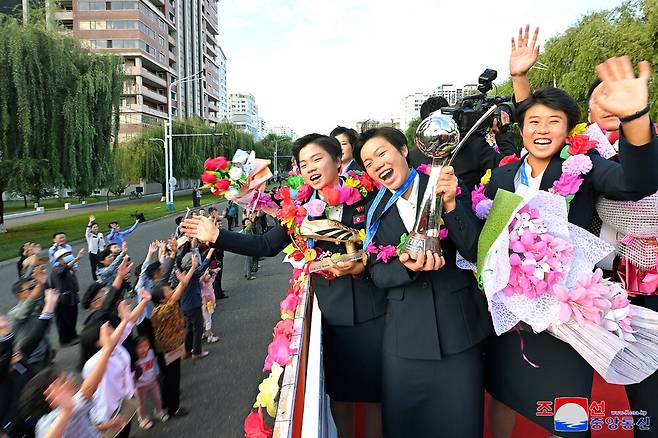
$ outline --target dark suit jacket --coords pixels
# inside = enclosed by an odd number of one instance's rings
[[[513,155],[519,156],[520,148],[517,147],[516,142],[516,137],[514,133],[509,130],[501,132],[495,136],[496,140],[500,153],[502,157]]]
[[[347,167],[347,168],[342,171],[341,173],[342,173],[353,170],[354,171],[362,171],[362,170],[357,163],[356,160],[353,159]]]
[[[652,136],[652,141],[646,145],[639,147],[633,146],[628,143],[622,133],[619,144],[619,163],[605,159],[594,150],[588,152],[593,164],[592,170],[584,177],[583,182],[570,204],[569,213],[569,222],[588,230],[591,226],[596,202],[599,196],[604,196],[609,199],[627,201],[637,201],[656,192],[658,188],[658,141],[654,132]],[[493,199],[499,187],[514,193],[514,178],[523,161],[519,161],[494,169],[488,186],[485,192],[486,196]],[[564,160],[557,153],[551,160],[544,173],[540,186],[540,190],[549,190],[562,173],[561,167]]]
[[[388,304],[384,343],[384,348],[396,356],[413,359],[438,360],[445,356],[463,351],[477,344],[487,337],[492,328],[485,296],[479,291],[475,278],[471,272],[458,268],[455,263],[457,250],[467,260],[475,261],[477,253],[477,244],[481,228],[477,219],[470,210],[469,194],[465,190],[459,198],[456,209],[443,215],[450,236],[442,241],[442,250],[447,264],[437,271],[415,273],[409,270],[396,258],[385,263],[370,255],[368,269],[375,285],[387,291]],[[407,231],[396,207],[392,206],[381,217],[380,225],[374,237],[376,245],[397,245],[401,235]],[[373,219],[378,218],[391,195],[388,191],[374,213]],[[420,202],[428,182],[428,177],[421,174],[418,198]]]
[[[329,325],[344,326],[352,326],[379,317],[385,313],[386,301],[384,292],[373,285],[369,278],[355,279],[350,276],[339,277],[329,281],[317,274],[312,274],[314,289],[324,319]],[[249,235],[221,230],[218,238],[213,246],[235,253],[250,256],[275,256],[291,243],[291,239],[285,228],[278,224],[264,235]],[[343,205],[342,224],[357,229],[365,228],[365,199],[351,206]],[[316,241],[316,248],[334,253],[345,253],[344,245],[338,245],[324,241]]]
[[[456,176],[464,183],[469,192],[473,190],[474,186],[479,183],[481,178],[487,170],[497,167],[504,155],[497,153],[493,147],[487,143],[482,135],[474,134],[464,145],[453,162],[452,166],[454,167]],[[432,159],[426,156],[416,148],[412,148],[409,153],[408,160],[410,166],[416,168],[422,164],[431,164]]]

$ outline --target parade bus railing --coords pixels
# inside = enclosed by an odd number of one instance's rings
[[[284,371],[273,434],[273,438],[332,438],[337,436],[329,408],[328,398],[325,393],[322,360],[322,343],[321,313],[316,302],[310,280],[306,286],[295,315],[294,326],[294,333],[291,343],[291,349],[296,349]]]

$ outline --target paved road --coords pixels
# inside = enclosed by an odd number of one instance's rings
[[[286,291],[291,268],[280,263],[284,256],[263,260],[256,280],[248,281],[242,277],[243,257],[227,253],[225,259],[224,287],[229,295],[229,299],[219,300],[213,323],[214,332],[221,339],[218,343],[206,346],[211,355],[200,361],[185,360],[182,367],[182,405],[190,410],[190,415],[162,424],[156,424],[150,432],[141,431],[134,422],[132,437],[244,437],[243,422],[257,394],[257,387],[264,376],[261,371],[267,345],[271,339],[272,328],[279,318],[278,306]],[[141,261],[145,255],[147,243],[153,239],[167,237],[175,226],[172,218],[144,223],[135,233],[128,237],[129,253],[134,260]],[[0,283],[6,285],[0,299],[0,312],[6,312],[15,303],[8,286],[17,278],[15,264],[0,266]],[[60,350],[56,362],[62,367],[76,363],[78,350],[75,346]],[[92,281],[86,258],[81,267],[79,278],[83,289]],[[81,314],[79,322],[85,318]]]

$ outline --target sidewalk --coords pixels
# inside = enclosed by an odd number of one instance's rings
[[[53,219],[61,218],[73,215],[84,214],[85,212],[96,211],[100,208],[104,207],[108,204],[104,201],[87,204],[83,207],[67,210],[62,209],[52,210],[47,210],[42,214],[38,214],[12,218],[5,215],[5,227],[12,227],[37,223]],[[128,198],[115,199],[110,201],[110,206],[121,204],[128,204],[133,203],[138,204],[145,201],[161,198],[161,194],[150,194],[138,199],[132,200]],[[185,189],[175,193],[175,199],[191,195],[191,189]]]

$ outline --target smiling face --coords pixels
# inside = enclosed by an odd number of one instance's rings
[[[348,135],[343,133],[336,136],[335,138],[340,142],[342,153],[341,159],[343,164],[348,164],[353,158],[353,146],[350,142]]]
[[[402,186],[409,174],[409,168],[406,158],[409,150],[405,144],[400,151],[392,144],[382,137],[372,137],[361,147],[360,154],[366,171],[375,182],[382,185],[391,190],[395,190]]]
[[[568,134],[567,116],[565,112],[560,110],[554,109],[542,104],[536,104],[528,109],[525,113],[522,132],[523,142],[531,157],[540,162],[547,162],[564,147],[565,141]]]
[[[314,189],[319,190],[328,185],[337,185],[339,182],[339,172],[340,162],[333,160],[330,154],[322,147],[314,143],[310,143],[299,151],[299,168],[304,181]]]

